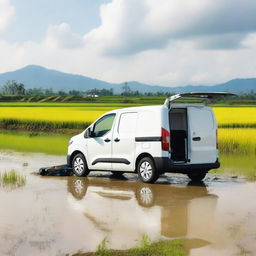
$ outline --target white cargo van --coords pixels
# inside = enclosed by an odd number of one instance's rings
[[[177,99],[182,97],[213,98],[223,96],[229,96],[234,95],[227,93],[188,93],[175,95],[167,99],[164,105],[158,106],[135,107],[120,109],[108,112],[102,116],[93,123],[82,133],[72,138],[69,143],[67,161],[68,165],[72,167],[74,174],[78,176],[84,176],[88,175],[90,171],[101,170],[99,171],[126,172],[137,172],[142,182],[152,183],[156,181],[160,175],[166,172],[170,172],[187,174],[190,179],[197,181],[202,180],[210,169],[219,168],[220,164],[218,158],[217,124],[212,109],[203,104],[193,103],[172,103]]]

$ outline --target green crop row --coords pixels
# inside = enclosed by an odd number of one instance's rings
[[[55,133],[66,134],[70,134],[84,130],[91,123],[87,122],[67,122],[39,121],[22,120],[12,119],[2,119],[4,120],[0,120],[0,130],[22,131],[39,132],[46,132]]]

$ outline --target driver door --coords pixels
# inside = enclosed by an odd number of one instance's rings
[[[87,138],[87,160],[88,168],[92,170],[111,170],[111,163],[112,137],[114,122],[116,114],[108,114],[99,119],[92,127],[91,137]]]

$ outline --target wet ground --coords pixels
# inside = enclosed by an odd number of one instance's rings
[[[135,174],[126,174],[119,176],[101,172],[93,172],[86,178],[51,176],[40,176],[36,173],[40,167],[65,163],[65,157],[58,157],[40,154],[19,153],[0,151],[0,172],[13,170],[24,175],[26,179],[26,184],[20,187],[0,186],[0,255],[70,255],[80,252],[94,251],[97,246],[106,236],[109,242],[109,247],[115,249],[126,249],[138,244],[145,233],[152,240],[181,238],[185,240],[189,250],[190,255],[224,256],[235,255],[256,255],[256,182],[250,181],[238,176],[224,176],[210,173],[202,184],[193,184],[185,175],[164,175],[158,180],[157,184],[149,185],[139,182]]]

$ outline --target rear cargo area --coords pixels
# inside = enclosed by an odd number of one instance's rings
[[[188,132],[187,113],[187,109],[185,108],[171,108],[169,114],[170,129],[171,151],[171,158],[173,161],[182,162],[186,162],[187,160],[187,144]]]

